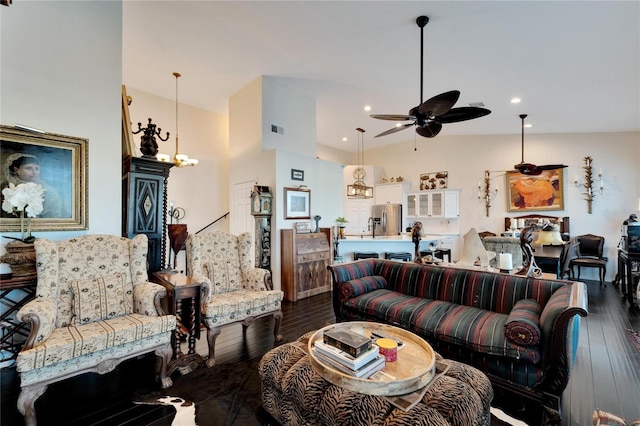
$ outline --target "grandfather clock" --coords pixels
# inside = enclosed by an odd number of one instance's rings
[[[251,213],[255,219],[255,266],[259,268],[270,270],[271,250],[271,226],[272,204],[272,195],[268,186],[255,185],[251,194]]]
[[[126,157],[123,161],[122,194],[122,235],[128,238],[132,238],[138,234],[146,234],[148,238],[148,269],[149,273],[161,270],[165,264],[166,242],[166,233],[167,185],[170,169],[174,164],[170,162],[162,162],[152,158]]]

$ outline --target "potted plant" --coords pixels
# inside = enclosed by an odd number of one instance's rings
[[[337,224],[338,222],[339,239],[343,239],[345,238],[344,233],[344,228],[346,227],[346,223],[348,223],[348,221],[343,217],[338,217],[336,220]]]

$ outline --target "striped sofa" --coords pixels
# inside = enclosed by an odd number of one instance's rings
[[[578,315],[587,316],[587,301],[585,285],[579,282],[539,279],[499,273],[442,266],[422,265],[378,259],[367,259],[351,263],[328,266],[333,278],[333,305],[337,321],[363,320],[387,323],[409,330],[425,338],[442,356],[472,365],[487,374],[494,385],[538,401],[544,408],[546,418],[551,421],[560,421],[560,397],[568,382],[578,337]]]

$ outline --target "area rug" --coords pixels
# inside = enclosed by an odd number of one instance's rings
[[[171,426],[219,426],[240,426],[279,425],[262,407],[258,368],[259,358],[249,361],[217,365],[210,369],[201,367],[185,375],[176,374],[172,376],[174,384],[171,388],[146,394],[136,395],[133,402],[137,404],[152,404],[173,405],[176,409],[176,415]],[[491,426],[526,426],[526,424],[509,416],[502,411],[492,407]]]
[[[637,332],[631,329],[625,329],[626,333],[628,337],[637,350],[640,351],[640,333]]]

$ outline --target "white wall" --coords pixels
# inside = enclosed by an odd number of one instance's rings
[[[620,236],[620,225],[630,214],[636,212],[638,195],[640,191],[638,160],[640,153],[640,132],[625,133],[587,134],[550,134],[525,136],[525,161],[537,164],[555,164],[562,163],[569,166],[564,173],[565,204],[564,210],[539,213],[555,216],[569,216],[571,220],[571,235],[590,233],[606,236],[605,249],[609,258],[606,279],[611,280],[617,271],[616,249]],[[420,173],[432,172],[445,170],[449,172],[448,187],[461,189],[460,202],[460,230],[463,235],[473,226],[479,231],[502,232],[505,216],[519,216],[518,212],[507,212],[504,170],[510,170],[521,160],[520,135],[460,136],[439,136],[433,139],[419,138],[416,153],[412,134],[411,139],[401,144],[367,150],[366,154],[367,162],[383,166],[388,175],[395,176],[400,174],[417,189]],[[592,156],[595,172],[603,168],[605,188],[603,195],[597,195],[593,203],[593,214],[587,214],[587,205],[581,190],[572,183],[576,174],[584,180],[584,156]],[[492,200],[489,218],[485,216],[484,204],[477,199],[477,186],[486,169],[491,170],[492,186],[497,185],[500,193]],[[583,277],[595,280],[596,274],[585,270]]]
[[[187,224],[188,232],[196,232],[229,211],[229,194],[228,121],[227,117],[183,104],[179,104],[178,116],[179,146],[180,153],[198,159],[199,163],[192,167],[172,167],[168,181],[167,201],[185,210],[185,217],[179,222]],[[165,139],[167,131],[170,135],[167,141],[157,140],[160,153],[167,154],[172,158],[175,153],[176,119],[175,110],[175,99],[167,99],[143,92],[127,86],[127,94],[133,98],[129,107],[133,130],[137,131],[139,121],[145,128],[149,118],[153,118],[153,123],[162,129],[161,135]],[[206,230],[229,230],[229,219],[223,219]],[[178,270],[185,270],[184,250],[178,256]],[[133,136],[137,149],[136,156],[140,156],[141,133]],[[174,76],[169,74],[166,78],[173,83]],[[186,86],[180,80],[180,91]]]
[[[0,7],[0,120],[4,125],[23,124],[54,133],[87,138],[89,159],[88,231],[60,232],[34,232],[35,236],[57,240],[88,233],[104,233],[120,235],[121,229],[121,133],[122,6],[120,2],[79,2],[17,1],[10,7]],[[2,249],[8,240],[1,239]]]

